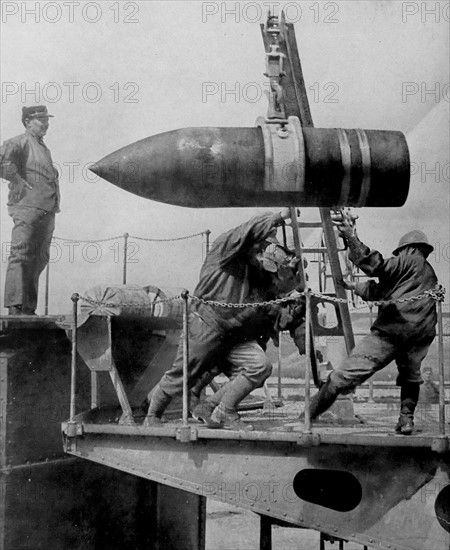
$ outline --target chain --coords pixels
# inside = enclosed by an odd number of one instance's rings
[[[71,239],[54,236],[53,235],[53,239],[67,242],[72,243],[76,243],[80,242],[87,243],[98,243],[103,242],[114,241],[125,238],[123,234],[118,236],[101,239]],[[157,239],[147,238],[137,236],[129,235],[128,238],[145,241],[154,242],[164,242],[179,241],[195,237],[204,235],[205,231],[181,237],[161,239]]]
[[[376,301],[363,301],[370,306],[375,306],[377,307],[387,305],[400,304],[414,302],[429,297],[437,301],[443,302],[446,290],[440,285],[434,289],[425,291],[419,295],[406,298],[399,298],[394,300]],[[352,301],[335,297],[325,296],[319,293],[311,292],[311,295],[333,303],[345,303],[352,304]]]
[[[131,238],[144,241],[153,242],[168,242],[179,241],[189,239],[194,237],[201,236],[205,234],[205,232],[201,232],[197,233],[181,237],[170,238],[160,239],[147,238],[130,235],[130,239]]]
[[[255,308],[273,305],[286,303],[295,301],[302,297],[304,293],[299,293],[299,295],[294,297],[286,297],[274,300],[261,302],[247,303],[228,303],[210,300],[206,300],[195,296],[191,296],[191,300],[199,302],[205,305],[209,305],[217,307],[232,308],[241,309],[250,307]]]
[[[57,236],[53,236],[53,239],[72,243],[81,243],[79,242],[88,243],[98,243],[102,242],[115,241],[119,239],[123,238],[123,235],[118,235],[120,236],[106,238],[102,239],[95,239],[91,240],[85,239],[72,239],[62,238]]]
[[[256,308],[295,302],[302,298],[307,293],[304,291],[294,296],[290,296],[268,301],[249,303],[227,303],[218,301],[208,300],[191,295],[189,297],[192,301],[216,307],[240,309],[249,308]],[[367,301],[368,306],[379,306],[408,303],[413,302],[427,298],[431,298],[437,301],[443,302],[446,291],[441,285],[434,289],[426,291],[419,295],[406,298],[400,298],[395,300],[377,301]],[[114,308],[119,307],[131,307],[137,309],[147,309],[154,308],[156,304],[168,303],[183,299],[181,294],[173,297],[164,299],[159,299],[148,305],[141,305],[133,303],[112,303],[97,301],[81,296],[80,299],[92,305],[108,307]],[[318,298],[322,301],[326,301],[334,303],[343,303],[352,304],[353,301],[309,291],[311,296]]]

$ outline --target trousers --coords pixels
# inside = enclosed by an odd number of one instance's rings
[[[271,373],[272,367],[261,347],[254,341],[243,342],[239,343],[225,336],[206,323],[197,315],[191,313],[189,317],[189,352],[188,375],[188,388],[192,387],[200,376],[217,365],[226,365],[227,374],[233,378],[239,373],[245,376],[257,387],[263,384],[266,379]],[[183,386],[183,339],[181,337],[176,358],[172,367],[164,375],[158,385],[165,394],[172,397],[182,394]]]
[[[55,224],[55,213],[36,208],[13,206],[8,209],[14,223],[11,239],[11,247],[5,279],[5,296],[4,303],[5,307],[22,306],[23,311],[34,312],[37,305],[39,276],[48,264],[51,242]]]
[[[420,370],[422,361],[426,356],[432,341],[408,344],[404,343],[400,344],[394,341],[386,335],[374,330],[370,334],[364,337],[355,347],[341,365],[330,374],[330,381],[339,389],[339,393],[348,393],[366,380],[376,372],[388,365],[391,361],[395,360],[398,369],[397,386],[403,386],[410,383],[419,384],[423,383]]]

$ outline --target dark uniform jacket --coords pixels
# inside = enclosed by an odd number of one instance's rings
[[[46,211],[53,212],[59,212],[60,196],[58,178],[58,172],[54,166],[50,152],[42,140],[35,137],[27,130],[25,133],[5,141],[0,150],[0,176],[10,182],[9,187],[8,206],[19,206],[39,208]],[[18,184],[21,180],[25,180],[31,188],[24,187],[22,193],[18,193]]]
[[[349,259],[367,275],[378,277],[378,283],[373,280],[363,283],[357,283],[355,292],[365,300],[370,301],[403,299],[418,295],[435,288],[437,284],[437,278],[433,269],[422,254],[416,250],[406,247],[400,250],[398,255],[386,259],[377,251],[371,250],[356,237],[347,239],[350,251]],[[423,343],[430,342],[435,336],[435,327],[437,319],[435,302],[430,296],[417,301],[379,306],[378,315],[372,328],[386,334],[400,342],[411,343]]]
[[[257,265],[251,265],[252,248],[255,244],[263,242],[283,221],[279,214],[264,213],[219,236],[213,245],[202,266],[199,282],[194,292],[194,296],[208,300],[239,304],[260,302],[274,299],[275,295],[271,293],[270,275]],[[263,307],[238,309],[206,305],[194,301],[196,312],[210,325],[229,336],[235,335],[238,340],[253,339],[261,333],[262,327],[267,325],[268,309]]]

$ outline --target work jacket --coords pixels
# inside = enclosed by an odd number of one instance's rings
[[[10,182],[9,187],[8,206],[20,206],[37,208],[51,212],[59,212],[60,195],[58,177],[58,172],[53,163],[50,152],[42,140],[34,136],[27,130],[25,133],[5,141],[0,150],[0,176]],[[18,184],[23,180],[29,185],[24,187],[19,195],[18,191]]]
[[[355,292],[366,301],[379,301],[405,299],[422,294],[427,290],[435,289],[437,282],[437,278],[433,269],[422,253],[413,247],[406,247],[400,250],[398,255],[385,259],[377,250],[371,250],[356,237],[347,239],[350,251],[349,259],[367,275],[377,277],[379,281],[370,280],[364,283],[357,283]],[[437,319],[435,301],[430,297],[425,297],[420,300],[379,306],[378,315],[371,329],[384,333],[402,343],[423,343],[430,342],[435,336],[435,327]]]
[[[207,300],[217,301],[227,304],[255,303],[274,299],[271,289],[270,274],[263,269],[255,259],[252,247],[258,243],[262,243],[283,220],[278,213],[264,213],[219,236],[207,256],[201,270],[199,282],[194,292],[194,296]],[[256,338],[267,325],[268,309],[263,307],[233,308],[207,305],[194,301],[193,306],[202,319],[222,333],[240,340]]]

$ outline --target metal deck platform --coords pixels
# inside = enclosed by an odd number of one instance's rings
[[[396,434],[394,428],[399,414],[390,404],[368,403],[354,405],[356,415],[354,420],[338,421],[330,414],[325,414],[319,422],[315,422],[311,434],[305,433],[303,423],[299,422],[298,417],[303,408],[303,404],[299,402],[287,402],[282,408],[269,407],[265,409],[240,413],[242,418],[254,427],[253,431],[239,431],[224,429],[208,429],[205,425],[190,419],[189,424],[190,440],[215,439],[246,441],[290,442],[305,446],[318,445],[353,445],[422,448],[427,448],[440,453],[448,453],[450,447],[448,435],[438,435],[438,405],[419,406],[416,415],[416,432],[410,436],[403,436]],[[141,425],[145,417],[141,411],[134,411],[136,426],[119,423],[123,411],[118,407],[105,407],[88,411],[76,416],[78,428],[84,434],[109,434],[135,436],[153,436],[179,439],[184,428],[181,419],[174,418],[174,414],[168,416],[161,427],[148,427]],[[70,423],[64,423],[63,427],[66,431]]]
[[[169,420],[160,427],[143,427],[136,412],[136,425],[120,425],[121,409],[108,407],[77,415],[74,423],[63,423],[66,452],[92,461],[163,484],[254,511],[273,522],[282,521],[295,526],[315,529],[341,539],[354,541],[367,546],[386,549],[448,550],[450,542],[448,507],[450,468],[449,438],[438,435],[436,413],[432,408],[418,412],[417,433],[410,436],[395,435],[394,429],[397,413],[384,404],[356,405],[356,412],[366,423],[356,420],[347,424],[337,424],[331,419],[313,425],[312,433],[305,433],[302,424],[296,420],[301,405],[297,401],[277,409],[247,412],[242,416],[254,426],[254,431],[211,430],[193,421],[186,426],[178,419]]]

